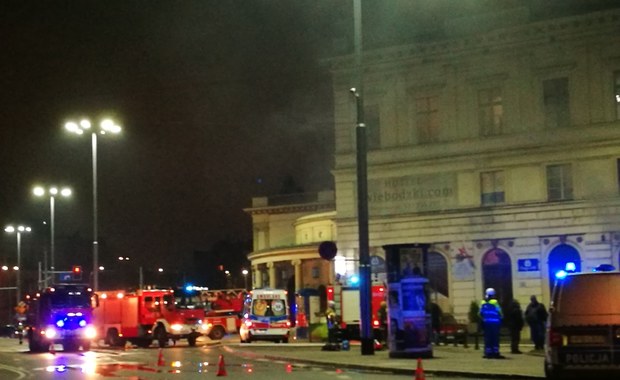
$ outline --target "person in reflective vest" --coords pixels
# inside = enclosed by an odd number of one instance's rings
[[[489,287],[485,292],[485,299],[481,301],[479,314],[481,318],[484,337],[484,358],[492,359],[493,358],[504,358],[499,351],[500,329],[503,316],[501,308],[498,302],[495,298],[496,294],[495,289]]]

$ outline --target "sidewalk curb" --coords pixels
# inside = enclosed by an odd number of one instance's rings
[[[306,359],[292,358],[279,355],[261,354],[251,351],[242,352],[242,350],[236,350],[231,347],[223,344],[222,348],[229,353],[252,359],[261,358],[272,360],[287,361],[296,363],[300,363],[360,370],[370,371],[390,374],[407,375],[415,374],[416,368],[389,368],[380,366],[364,365],[348,363],[336,363],[328,361],[312,359]],[[496,374],[482,373],[467,371],[459,371],[429,370],[425,369],[423,372],[437,376],[477,378],[480,379],[486,378],[499,379],[523,379],[521,380],[541,379],[541,377],[516,374]]]

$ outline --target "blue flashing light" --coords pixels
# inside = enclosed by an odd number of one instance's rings
[[[64,320],[60,319],[62,320],[58,320],[56,323],[56,326],[60,328],[62,328],[64,325]]]
[[[613,265],[609,264],[601,264],[594,268],[593,267],[593,272],[605,272],[614,271],[615,269],[615,267]]]
[[[81,327],[85,327],[87,324],[86,320],[82,319],[81,321],[80,319],[79,326]]]
[[[576,264],[573,262],[567,262],[565,266],[565,271],[568,272],[575,272],[576,270]]]
[[[190,284],[186,285],[185,288],[186,292],[190,292],[194,290],[194,286]]]
[[[350,283],[353,285],[357,285],[359,284],[359,280],[360,280],[358,275],[352,275],[350,278]]]
[[[556,279],[560,280],[564,279],[567,275],[567,272],[563,270],[559,270],[559,271],[555,273],[555,275]]]

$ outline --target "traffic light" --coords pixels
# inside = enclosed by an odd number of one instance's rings
[[[73,266],[72,271],[72,276],[73,280],[82,280],[82,270],[81,266]]]

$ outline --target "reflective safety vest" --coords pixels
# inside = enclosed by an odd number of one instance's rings
[[[483,322],[488,323],[497,323],[501,322],[502,317],[502,313],[500,305],[496,299],[492,299],[488,300],[484,300],[481,302],[479,314]]]

